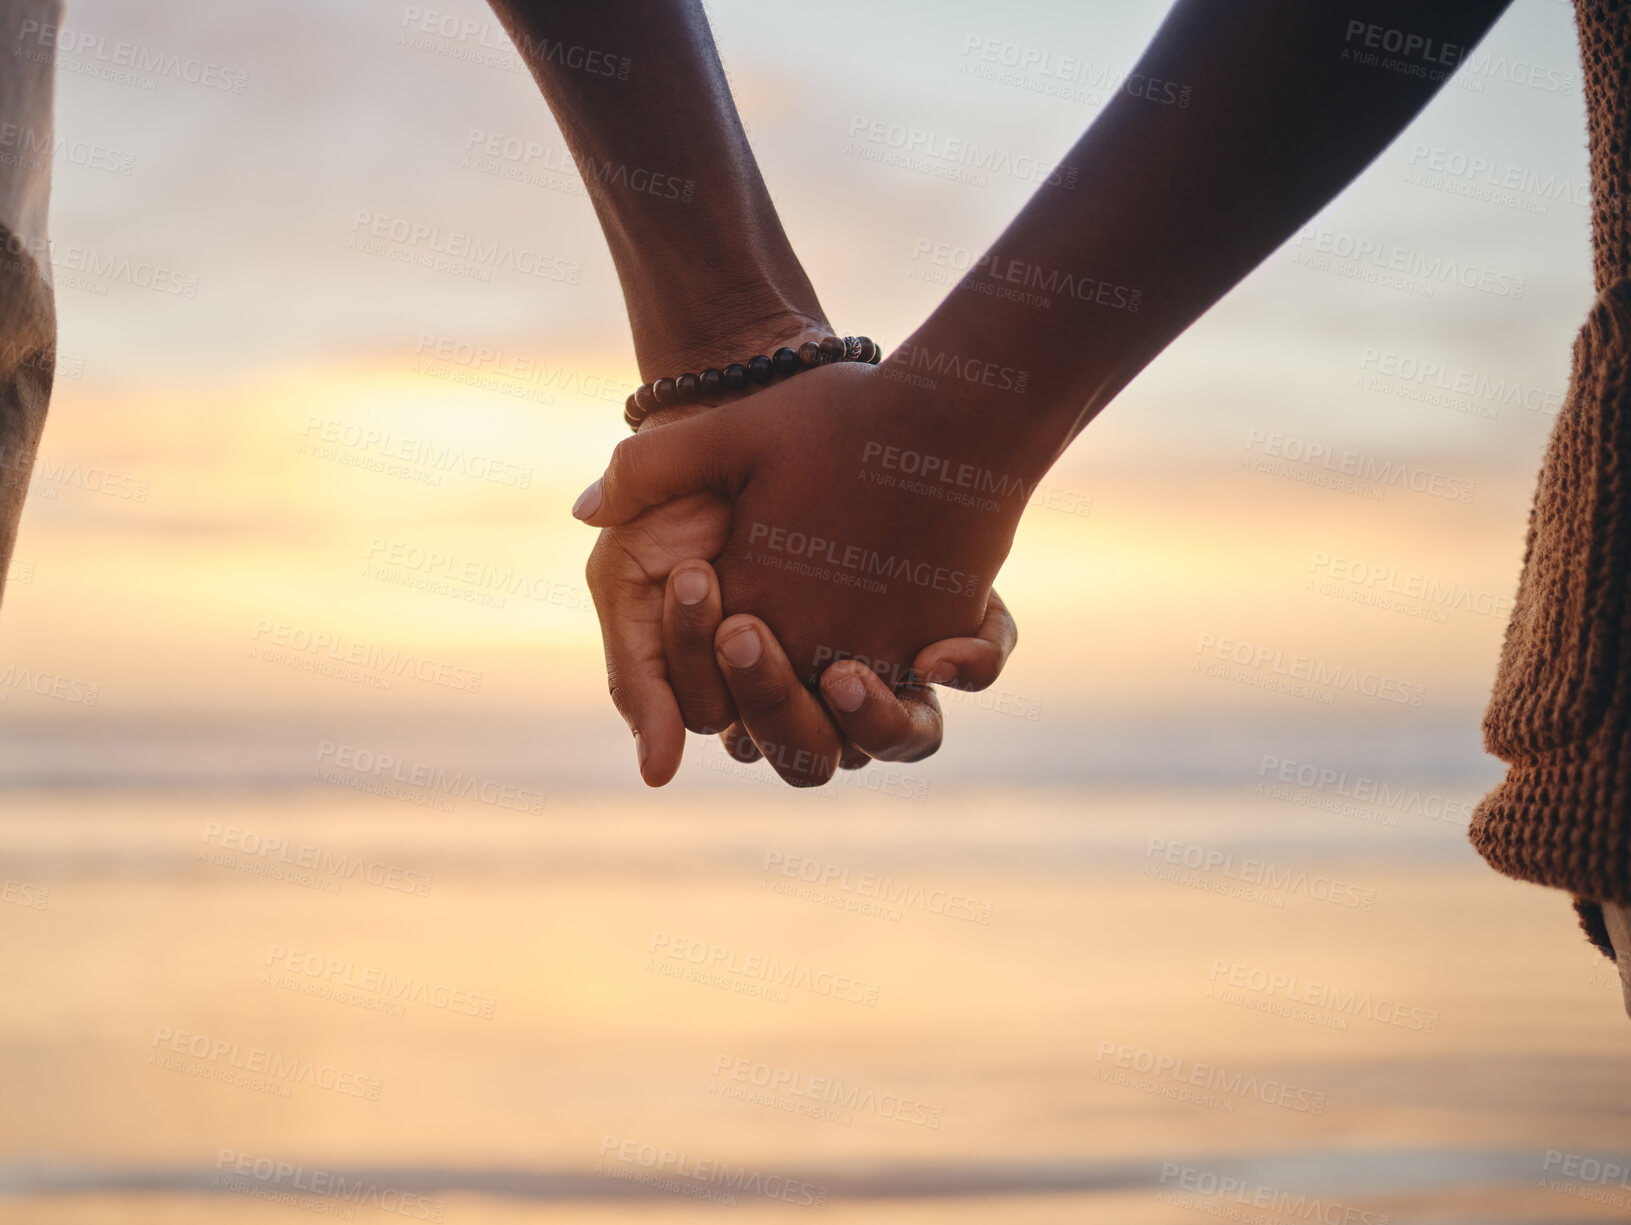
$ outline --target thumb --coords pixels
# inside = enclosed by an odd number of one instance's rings
[[[615,448],[605,473],[579,496],[572,510],[574,517],[597,528],[624,524],[648,508],[690,493],[707,490],[734,495],[740,487],[746,468],[742,432],[729,430],[724,409],[707,413],[624,438]]]

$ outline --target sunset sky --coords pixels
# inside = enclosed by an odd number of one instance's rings
[[[4,662],[95,687],[95,704],[6,691],[0,721],[75,737],[154,725],[420,713],[435,726],[562,720],[625,782],[627,736],[605,697],[597,631],[581,571],[592,538],[566,511],[624,431],[618,407],[637,376],[611,261],[547,108],[483,5],[241,4],[74,0],[59,68],[58,135],[103,151],[57,158],[53,221],[63,364],[6,605]],[[1457,80],[1359,183],[1181,340],[1092,427],[1050,477],[1053,507],[1032,509],[1000,583],[1024,638],[1001,688],[1046,713],[1034,723],[954,697],[944,769],[973,768],[1007,742],[1070,743],[1081,728],[1140,719],[1171,727],[1248,719],[1418,729],[1454,724],[1471,744],[1519,569],[1532,478],[1567,378],[1569,345],[1591,299],[1583,110],[1570,5],[1519,0]],[[1165,4],[834,4],[822,10],[827,35],[788,41],[792,12],[710,0],[715,31],[766,181],[836,327],[898,344],[946,290],[934,245],[983,250],[1029,193],[1021,176],[967,183],[866,160],[852,134],[874,118],[996,146],[1019,158],[1055,160],[1091,118],[1156,27]],[[1424,277],[1405,290],[1334,275],[1307,257],[1357,245],[1488,272],[1515,292],[1487,293]],[[377,217],[513,245],[542,276],[509,265],[427,270],[409,245],[365,240]],[[1382,484],[1359,496],[1314,485],[1311,452],[1418,472],[1452,498]],[[208,66],[219,88],[160,71],[132,83],[102,79],[96,48],[123,40]],[[1262,685],[1300,657],[1331,673],[1378,676],[1419,704],[1337,687],[1323,700],[1271,692]],[[471,154],[490,134],[534,149],[515,182]],[[446,577],[467,564],[528,577],[524,596]],[[426,681],[378,665],[392,651],[432,662]],[[1243,643],[1250,676],[1219,677],[1196,664],[1238,662]],[[473,32],[468,38],[418,34],[427,18]],[[321,671],[348,657],[367,661],[346,677]]]

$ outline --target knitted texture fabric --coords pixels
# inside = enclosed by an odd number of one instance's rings
[[[1631,684],[1622,683],[1631,667],[1631,242],[1631,0],[1576,0],[1591,157],[1594,278],[1599,295],[1576,342],[1570,386],[1547,450],[1532,510],[1523,571],[1483,729],[1488,749],[1511,764],[1507,777],[1478,807],[1471,826],[1472,842],[1491,865],[1510,876],[1572,890],[1587,938],[1611,955],[1599,902],[1631,903]]]
[[[1599,297],[1575,345],[1571,384],[1546,454],[1531,516],[1524,566],[1484,727],[1487,748],[1511,764],[1507,778],[1478,806],[1471,829],[1473,843],[1492,865],[1511,876],[1569,889],[1597,901],[1631,902],[1631,686],[1618,683],[1631,654],[1631,618],[1626,595],[1631,568],[1631,467],[1620,463],[1631,454],[1631,281],[1620,281]]]
[[[1593,208],[1592,226],[1595,281],[1598,292],[1631,274],[1631,138],[1631,0],[1575,0],[1588,124]]]

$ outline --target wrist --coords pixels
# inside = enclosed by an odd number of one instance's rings
[[[644,296],[630,312],[638,365],[643,381],[701,371],[708,367],[746,361],[758,353],[772,354],[776,349],[828,334],[831,329],[818,303],[798,303],[783,295],[757,287],[749,289],[723,290],[704,299],[689,295]]]
[[[624,224],[606,226],[632,329],[642,381],[677,376],[692,367],[746,359],[758,350],[738,354],[739,347],[808,331],[828,332],[827,318],[811,283],[776,221],[750,214],[739,218],[729,237],[708,227],[677,227],[670,224],[657,232]]]
[[[878,374],[891,402],[916,420],[912,430],[937,440],[944,455],[955,459],[962,471],[972,464],[979,473],[977,482],[989,488],[1034,488],[1067,447],[1081,412],[1079,404],[1053,384],[1049,371],[977,329],[947,328],[932,320],[883,359]]]
[[[652,378],[674,378],[736,363],[744,364],[757,355],[771,356],[784,347],[796,350],[805,343],[835,334],[817,305],[812,313],[784,305],[756,314],[745,300],[737,299],[728,313],[711,308],[677,312],[673,319],[688,326],[663,330],[660,341],[650,339],[638,355],[642,374]],[[705,411],[761,390],[755,383],[737,392],[723,392],[696,401],[655,409],[639,424],[640,431]]]

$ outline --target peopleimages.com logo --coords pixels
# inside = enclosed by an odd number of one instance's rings
[[[744,560],[767,564],[790,573],[833,579],[835,571],[851,585],[879,594],[887,591],[885,580],[903,579],[912,585],[956,595],[972,596],[979,590],[979,579],[962,571],[911,558],[888,555],[857,545],[847,545],[827,538],[755,521],[749,531],[749,549]]]
[[[446,1202],[410,1193],[353,1175],[282,1161],[221,1147],[216,1162],[217,1173],[210,1186],[247,1196],[309,1209],[321,1215],[339,1215],[307,1197],[320,1197],[341,1202],[333,1206],[344,1210],[345,1219],[352,1219],[354,1206],[364,1206],[418,1220],[441,1222],[444,1218]]]
[[[136,85],[149,92],[155,90],[157,80],[166,78],[224,92],[244,94],[249,73],[150,46],[81,31],[28,18],[20,24],[18,42],[32,39],[41,51],[16,50],[13,55],[35,62],[48,62],[53,51],[74,59],[62,65],[65,69]],[[106,70],[86,73],[88,68]]]
[[[1359,1019],[1427,1034],[1436,1034],[1441,1016],[1438,1010],[1402,1002],[1385,995],[1377,995],[1365,990],[1348,988],[1291,973],[1213,958],[1210,975],[1215,990],[1228,987],[1238,994],[1251,993],[1264,1001],[1306,1006],[1336,1014],[1345,1019]],[[1271,1008],[1254,1008],[1253,1011],[1276,1011]],[[1225,1002],[1241,1002],[1225,998]]]
[[[1196,648],[1197,659],[1193,670],[1205,671],[1208,658],[1219,662],[1212,670],[1223,676],[1232,667],[1243,669],[1246,680],[1255,677],[1275,683],[1257,685],[1271,690],[1285,688],[1281,684],[1306,687],[1314,695],[1329,695],[1339,692],[1347,692],[1381,701],[1418,708],[1424,704],[1425,689],[1422,685],[1367,669],[1363,670],[1347,664],[1329,661],[1267,645],[1261,645],[1211,633],[1201,633]]]
[[[825,1208],[829,1195],[828,1188],[796,1178],[761,1171],[745,1166],[732,1166],[727,1160],[697,1157],[681,1150],[611,1135],[603,1135],[596,1172],[611,1177],[641,1182],[659,1189],[690,1195],[704,1190],[711,1194],[697,1197],[735,1205],[737,1195],[752,1195],[800,1206]]]
[[[1230,1221],[1270,1222],[1271,1217],[1242,1214],[1241,1207],[1274,1212],[1280,1220],[1306,1222],[1310,1225],[1388,1225],[1389,1215],[1304,1193],[1259,1183],[1254,1184],[1232,1176],[1172,1162],[1163,1163],[1160,1180],[1163,1190],[1157,1193],[1157,1200]]]

